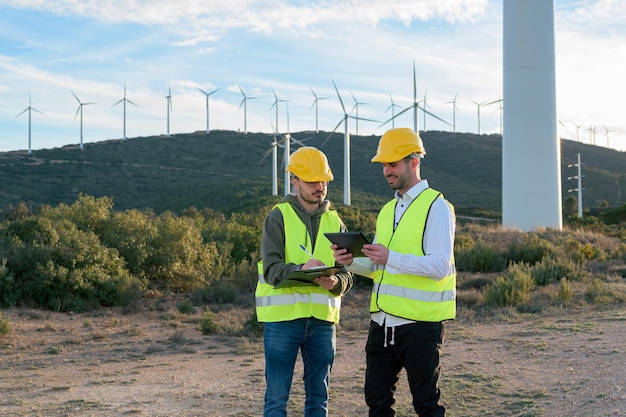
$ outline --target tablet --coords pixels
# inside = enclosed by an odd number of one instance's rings
[[[345,272],[345,270],[342,266],[335,267],[319,267],[311,269],[294,271],[284,280],[274,287],[279,288],[308,285],[319,285],[313,281],[315,278],[323,276],[330,276],[341,272]]]
[[[333,243],[337,244],[339,248],[347,248],[350,253],[355,257],[365,257],[361,250],[364,244],[370,244],[369,240],[364,236],[362,232],[346,232],[342,233],[325,233],[325,236]]]

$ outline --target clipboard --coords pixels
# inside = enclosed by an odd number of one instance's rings
[[[332,243],[336,244],[340,248],[345,248],[355,257],[365,257],[361,250],[364,244],[370,244],[371,242],[364,236],[362,232],[344,232],[342,233],[325,233],[325,235]]]
[[[284,288],[288,287],[318,285],[313,280],[318,277],[325,276],[330,276],[341,272],[345,272],[345,268],[341,266],[335,267],[326,267],[295,271],[288,275],[288,277],[273,288]]]

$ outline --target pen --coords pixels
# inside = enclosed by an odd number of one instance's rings
[[[307,253],[311,259],[316,259],[310,251],[309,253],[309,251],[306,247],[301,244],[299,245],[301,249]]]

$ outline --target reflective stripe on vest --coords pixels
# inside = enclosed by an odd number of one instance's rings
[[[259,279],[255,293],[257,318],[261,322],[277,322],[312,317],[338,324],[341,301],[341,297],[337,297],[318,285],[291,287],[277,289],[266,282],[264,278],[262,260],[258,264]],[[334,265],[335,261],[330,247],[331,243],[324,235],[325,232],[338,232],[341,228],[341,223],[335,210],[330,210],[322,214],[315,246],[312,248],[311,239],[304,224],[289,203],[280,203],[274,207],[280,209],[283,216],[285,239],[285,263],[305,264],[309,257],[298,245],[303,244],[316,258],[322,261],[327,265]],[[303,235],[307,237],[306,242],[302,241]]]
[[[370,305],[370,312],[383,311],[394,316],[419,321],[437,322],[454,318],[456,314],[456,272],[454,264],[454,256],[452,256],[448,273],[442,280],[435,280],[428,277],[405,274],[393,274],[383,269],[374,272],[374,285]],[[402,253],[408,253],[424,257],[423,238],[427,215],[434,201],[439,198],[443,198],[442,194],[429,188],[420,193],[411,203],[403,215],[394,231],[394,221],[396,200],[391,200],[381,210],[377,218],[376,233],[376,240],[390,249]]]

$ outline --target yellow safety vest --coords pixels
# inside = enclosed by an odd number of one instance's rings
[[[370,313],[382,311],[394,316],[417,321],[438,322],[455,318],[456,312],[456,274],[454,260],[452,255],[448,275],[438,281],[428,277],[405,274],[392,274],[382,268],[374,273],[374,285],[370,305]],[[409,253],[419,256],[424,256],[423,239],[427,216],[431,206],[437,198],[444,198],[441,193],[428,187],[417,196],[405,211],[394,232],[394,217],[396,200],[391,200],[381,210],[377,218],[376,229],[376,241],[384,245],[391,250],[402,253]]]
[[[259,278],[255,292],[257,317],[259,322],[278,322],[313,317],[329,322],[338,323],[341,303],[341,297],[335,296],[319,285],[275,288],[264,280],[262,260],[258,264]],[[281,210],[283,216],[285,236],[285,263],[305,264],[310,257],[298,246],[304,244],[303,237],[309,234],[304,224],[289,203],[280,203],[274,207]],[[310,235],[305,246],[318,259],[330,266],[336,264],[330,247],[331,243],[323,234],[327,232],[339,232],[341,228],[341,223],[336,210],[330,210],[322,214],[316,240],[315,248],[312,252]]]

